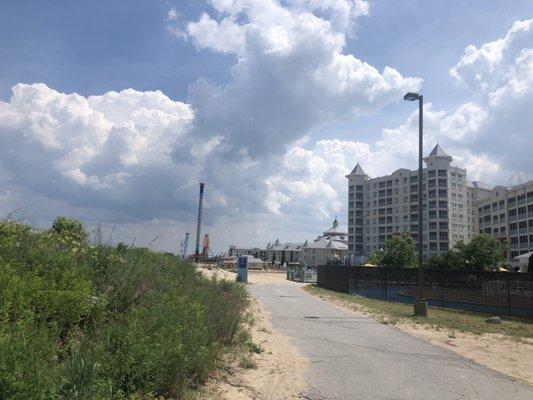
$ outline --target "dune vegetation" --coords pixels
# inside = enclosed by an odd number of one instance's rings
[[[245,288],[239,283],[205,278],[192,267],[173,256],[123,244],[112,246],[99,240],[90,240],[83,225],[75,220],[59,217],[50,230],[37,231],[26,225],[8,220],[0,221],[0,399],[181,399],[190,397],[214,369],[220,368],[227,353],[248,340],[246,331],[248,298]]]

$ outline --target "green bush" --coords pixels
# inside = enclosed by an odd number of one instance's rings
[[[387,267],[411,267],[416,265],[417,261],[415,255],[415,242],[409,235],[405,234],[392,235],[392,238],[386,240],[384,244],[384,249],[380,265]]]
[[[460,241],[456,244],[455,248],[438,255],[434,255],[427,260],[427,268],[439,269],[488,270],[494,269],[500,265],[504,260],[503,251],[507,246],[506,242],[501,242],[489,235],[483,233],[475,235],[471,240],[466,242]]]
[[[224,355],[231,347],[247,340],[243,333],[246,322],[247,295],[243,286],[236,283],[205,278],[191,266],[181,262],[174,256],[119,244],[115,247],[88,244],[86,231],[79,222],[60,217],[49,232],[37,232],[24,225],[8,221],[0,221],[0,399],[104,399],[181,398],[202,383],[211,371],[219,366]]]

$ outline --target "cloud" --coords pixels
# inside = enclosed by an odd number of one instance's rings
[[[332,22],[340,14],[352,21],[367,10],[360,1],[289,1],[285,7],[273,0],[230,1],[212,0],[212,5],[217,12],[214,16],[203,14],[200,19],[187,25],[187,33],[199,50],[208,50],[234,56],[236,61],[231,70],[233,80],[225,87],[218,87],[202,79],[190,87],[189,103],[199,113],[194,125],[198,137],[221,135],[227,157],[240,157],[242,153],[254,158],[266,158],[273,153],[283,152],[290,144],[332,120],[353,118],[376,110],[401,96],[406,90],[418,90],[421,80],[417,78],[406,78],[393,68],[386,67],[381,71],[343,51],[349,26]]]
[[[269,0],[232,1],[214,0],[211,4],[215,12],[203,15],[196,21],[185,23],[177,10],[171,9],[167,17],[168,26],[183,31],[200,51],[215,51],[234,58],[230,83],[219,87],[203,78],[190,86],[187,104],[172,100],[160,92],[141,92],[131,89],[87,97],[59,92],[43,84],[15,85],[10,101],[0,103],[0,152],[3,184],[25,196],[12,196],[12,200],[27,198],[23,204],[36,204],[28,198],[43,199],[55,210],[70,210],[93,221],[104,215],[109,222],[140,224],[144,221],[173,221],[187,227],[195,212],[198,180],[207,182],[206,224],[217,227],[222,216],[239,226],[242,220],[259,220],[287,205],[287,197],[302,192],[309,198],[324,192],[322,182],[310,187],[298,181],[280,191],[277,180],[281,170],[294,164],[284,162],[291,147],[328,122],[340,119],[352,120],[362,115],[374,112],[406,91],[419,89],[420,79],[405,77],[392,68],[377,69],[352,55],[344,53],[346,37],[352,34],[357,18],[369,11],[364,1],[289,1],[282,4]],[[321,218],[341,208],[333,185],[326,190],[328,205],[321,201],[316,202],[308,216]],[[295,215],[302,215],[307,208],[306,201],[292,206]],[[305,162],[305,156],[290,152],[289,157]],[[330,170],[338,183],[343,180],[341,172]]]
[[[171,159],[170,150],[175,142],[183,138],[187,127],[194,115],[189,105],[171,100],[161,92],[140,92],[130,89],[119,92],[109,92],[101,96],[84,97],[77,94],[66,94],[58,92],[42,84],[19,84],[14,87],[10,102],[0,102],[0,155],[2,168],[5,172],[4,180],[13,185],[29,188],[36,193],[53,198],[65,200],[72,204],[115,209],[139,217],[153,217],[162,211],[175,209],[175,203],[181,201],[175,192],[177,183],[183,186],[192,185],[195,179],[194,169],[184,163],[179,163]]]
[[[531,169],[531,158],[524,149],[531,147],[531,111],[533,107],[533,19],[516,22],[502,38],[487,43],[478,48],[473,45],[467,46],[464,55],[450,71],[452,76],[471,90],[489,117],[488,122],[478,129],[471,143],[471,148],[488,154],[492,158],[507,166],[508,171],[526,171]]]
[[[87,97],[59,92],[43,84],[15,85],[10,101],[0,102],[0,182],[4,188],[0,195],[0,209],[4,211],[21,203],[38,211],[36,216],[50,218],[63,211],[87,221],[103,220],[120,224],[117,233],[121,239],[136,236],[148,243],[160,231],[162,248],[173,249],[175,235],[194,229],[198,180],[207,182],[205,231],[210,233],[220,252],[231,240],[244,245],[261,244],[278,236],[283,240],[303,240],[330,222],[332,216],[346,217],[346,175],[358,160],[371,176],[387,174],[400,167],[416,168],[418,120],[415,111],[401,125],[385,129],[373,141],[309,140],[317,130],[334,121],[354,121],[400,98],[407,91],[420,90],[421,78],[406,77],[392,67],[378,69],[344,50],[346,42],[357,30],[357,20],[369,12],[368,2],[341,0],[211,0],[211,11],[192,21],[185,21],[175,8],[169,12],[166,23],[181,40],[190,41],[198,50],[220,53],[234,61],[229,82],[221,86],[201,77],[189,87],[187,104],[173,100],[161,92],[141,92],[131,89]],[[529,147],[532,74],[531,21],[517,22],[504,37],[479,48],[470,45],[450,74],[472,91],[472,99],[451,110],[436,110],[430,102],[425,106],[426,153],[438,139],[460,166],[468,167],[470,177],[503,183],[502,179],[530,162]]]
[[[190,86],[188,101],[196,115],[191,127],[190,142],[182,142],[185,147],[196,141],[204,141],[216,136],[219,141],[207,167],[202,170],[202,176],[214,186],[213,190],[231,206],[225,212],[253,217],[254,212],[278,212],[294,194],[277,188],[279,172],[289,164],[282,161],[291,147],[329,122],[340,120],[352,121],[361,116],[375,112],[385,105],[400,98],[407,90],[418,90],[422,81],[418,78],[405,77],[393,68],[386,67],[381,71],[352,55],[343,53],[346,39],[352,32],[357,18],[368,13],[367,3],[360,1],[289,1],[281,3],[271,0],[252,0],[248,1],[212,0],[211,4],[215,12],[201,15],[199,19],[188,23],[185,28],[190,41],[201,51],[212,51],[233,57],[235,62],[231,69],[232,80],[225,86],[218,86],[202,78]],[[336,206],[326,207],[317,204],[313,210],[322,216],[339,207],[336,199]],[[298,189],[298,181],[291,184],[295,191],[308,190],[307,186]],[[335,196],[331,189],[327,194],[329,200]],[[326,193],[316,186],[313,193]],[[178,147],[174,152],[178,158],[182,152]],[[295,204],[290,210],[298,212]]]
[[[522,51],[530,46],[533,41],[533,19],[515,22],[505,36],[492,42],[485,43],[479,49],[474,45],[470,45],[465,48],[465,53],[456,65],[450,69],[450,74],[455,78],[469,87],[474,90],[480,90],[486,93],[494,92],[508,84],[513,74],[514,65],[519,56]]]

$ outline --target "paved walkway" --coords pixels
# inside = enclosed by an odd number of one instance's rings
[[[265,310],[271,313],[273,326],[291,338],[293,343],[310,362],[305,378],[310,387],[302,396],[309,399],[336,399],[349,400],[353,399],[428,400],[454,399],[505,400],[533,400],[533,388],[513,381],[503,375],[476,364],[444,349],[435,346],[393,328],[352,312],[345,311],[303,292],[299,284],[288,282],[280,284],[255,284],[249,286],[251,292],[261,303]]]

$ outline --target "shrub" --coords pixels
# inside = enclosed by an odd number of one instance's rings
[[[453,250],[448,251],[441,254],[435,254],[428,258],[427,263],[427,267],[431,269],[445,269],[449,270],[458,269],[462,262],[460,256],[457,251]]]
[[[182,263],[174,256],[123,245],[112,246],[88,244],[84,227],[78,222],[60,216],[50,231],[36,232],[26,226],[7,221],[0,222],[0,399],[104,399],[179,398],[202,383],[213,369],[219,366],[224,355],[231,347],[247,340],[243,332],[248,299],[244,287],[236,283],[203,278],[192,266]]]
[[[415,243],[409,235],[398,234],[400,235],[395,235],[391,238],[386,240],[384,244],[384,250],[381,262],[384,267],[411,267],[416,264],[415,251]]]
[[[87,241],[87,234],[83,225],[77,220],[61,216],[55,219],[52,226],[52,231],[61,237],[68,240],[75,240],[81,243]]]

